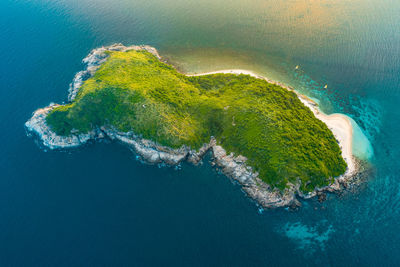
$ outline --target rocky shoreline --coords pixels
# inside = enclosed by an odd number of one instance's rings
[[[293,207],[301,205],[297,197],[307,199],[329,192],[336,192],[344,189],[347,185],[357,173],[358,167],[353,157],[344,160],[349,164],[355,168],[348,169],[344,175],[336,178],[333,184],[325,187],[316,189],[312,192],[305,194],[300,191],[300,181],[296,184],[289,184],[287,188],[282,192],[277,189],[273,189],[258,177],[258,173],[253,171],[251,167],[246,165],[246,158],[240,155],[227,154],[225,150],[217,144],[217,140],[212,137],[209,143],[204,145],[198,151],[192,150],[188,147],[183,146],[178,149],[173,149],[159,145],[152,141],[144,139],[131,132],[125,133],[108,126],[104,126],[94,130],[86,134],[73,134],[67,137],[56,135],[46,123],[46,115],[59,104],[51,104],[44,108],[36,110],[31,118],[25,124],[26,129],[31,132],[35,132],[43,142],[43,144],[51,149],[68,148],[77,147],[86,143],[90,140],[107,138],[118,141],[133,148],[140,157],[146,162],[154,164],[163,163],[169,165],[176,165],[183,161],[187,161],[194,164],[198,164],[207,152],[212,151],[212,160],[222,171],[226,175],[239,183],[248,196],[253,199],[264,208]],[[74,100],[80,88],[84,81],[93,76],[96,71],[107,58],[107,51],[115,51],[146,50],[161,59],[155,48],[148,46],[131,46],[127,47],[120,44],[116,44],[109,46],[95,49],[82,61],[87,65],[86,69],[77,73],[69,87],[68,101],[70,102]]]

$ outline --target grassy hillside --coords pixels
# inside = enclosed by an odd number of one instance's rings
[[[177,72],[173,67],[161,62],[153,55],[144,51],[130,51],[128,52],[110,52],[109,58],[100,68],[93,77],[84,82],[76,98],[72,103],[57,108],[48,115],[47,122],[58,135],[70,135],[71,131],[87,132],[92,128],[104,125],[112,125],[122,131],[130,131],[169,147],[177,148],[184,144],[196,148],[209,141],[213,135],[227,151],[248,157],[248,164],[257,170],[264,182],[283,189],[288,181],[302,180],[302,190],[309,191],[318,186],[328,185],[334,177],[344,173],[346,166],[335,138],[326,125],[314,117],[311,111],[302,104],[295,94],[281,87],[247,75],[216,74],[204,76],[188,77]]]

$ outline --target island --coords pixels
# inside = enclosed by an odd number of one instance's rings
[[[69,89],[68,103],[61,105],[55,104],[36,110],[25,124],[27,130],[37,134],[45,146],[54,149],[77,147],[91,140],[107,138],[121,142],[133,148],[143,161],[156,164],[176,165],[184,161],[198,164],[208,152],[212,155],[212,161],[226,175],[240,184],[246,194],[262,207],[269,208],[296,206],[300,205],[298,198],[310,198],[326,191],[332,192],[340,190],[350,181],[357,171],[356,161],[351,151],[352,127],[346,116],[340,114],[326,115],[319,110],[316,103],[288,87],[244,70],[230,70],[194,75],[186,75],[179,72],[172,66],[163,61],[155,48],[148,46],[125,46],[120,43],[95,49],[82,61],[86,64],[86,69],[77,73]]]

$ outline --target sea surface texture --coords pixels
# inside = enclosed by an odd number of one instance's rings
[[[0,252],[0,266],[67,266],[120,265],[259,266],[263,265],[388,266],[400,263],[400,14],[400,0],[203,0],[96,0],[1,0],[0,5]],[[81,60],[94,48],[115,43],[151,45],[182,71],[193,73],[233,68],[250,70],[287,84],[317,100],[326,113],[340,112],[349,115],[357,126],[353,150],[372,164],[363,185],[339,195],[329,195],[324,203],[313,200],[303,202],[303,207],[294,212],[281,209],[262,211],[232,182],[209,165],[207,159],[200,168],[185,164],[177,168],[141,164],[127,147],[111,142],[103,142],[65,151],[48,151],[25,132],[24,125],[35,109],[46,106],[51,102],[61,103],[67,99],[67,89],[75,73],[83,68]]]

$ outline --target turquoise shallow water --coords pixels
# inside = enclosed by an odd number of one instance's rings
[[[399,260],[400,179],[398,159],[400,155],[399,121],[400,111],[400,3],[392,0],[264,1],[219,0],[215,1],[120,0],[112,1],[67,0],[47,1],[4,0],[0,2],[0,112],[0,171],[0,265],[6,266],[81,265],[225,265],[244,266],[275,265],[310,265],[343,266],[366,265],[395,265]],[[105,142],[67,151],[47,151],[26,134],[23,125],[35,109],[53,102],[66,101],[68,85],[76,72],[82,69],[81,61],[94,47],[115,43],[152,45],[184,72],[199,72],[230,68],[248,69],[287,84],[317,100],[326,113],[343,113],[352,117],[371,144],[368,154],[364,150],[366,142],[357,137],[353,149],[369,156],[372,167],[363,186],[339,195],[329,195],[327,201],[321,204],[314,200],[304,202],[302,208],[296,212],[281,210],[263,211],[245,197],[240,188],[205,163],[201,168],[183,164],[179,170],[140,164],[132,152],[117,144]]]

